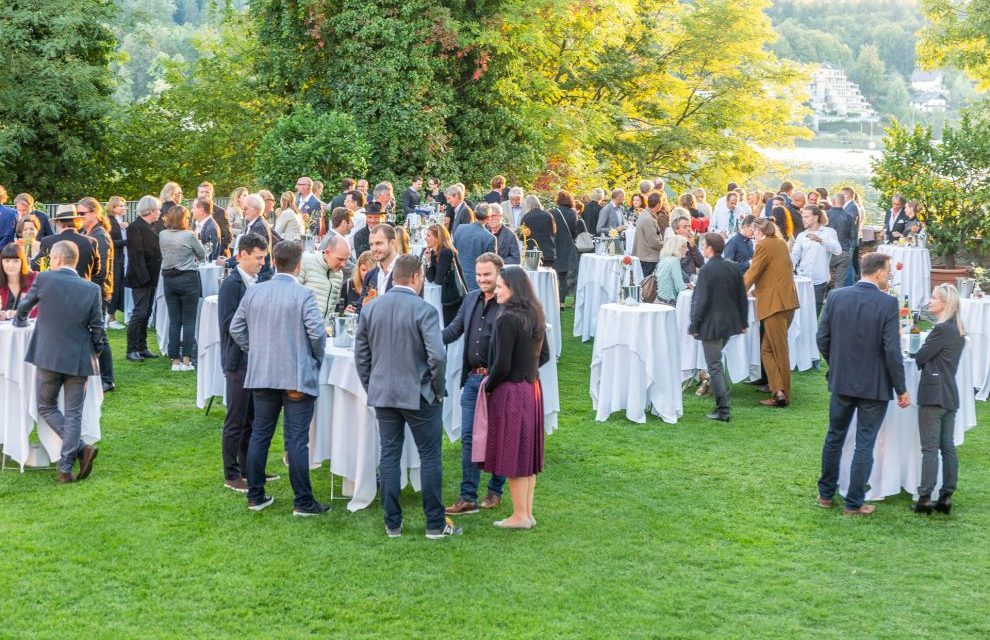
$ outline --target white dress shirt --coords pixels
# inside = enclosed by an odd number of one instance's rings
[[[240,276],[246,287],[249,287],[257,284],[257,276],[246,273],[239,265],[236,268]]]
[[[396,260],[397,256],[393,256],[393,258],[389,264],[387,269],[379,263],[379,270],[377,276],[377,285],[376,289],[380,295],[381,294],[385,293],[387,285],[390,279]]]
[[[821,227],[816,231],[806,230],[798,234],[790,254],[797,274],[809,277],[814,285],[818,285],[829,282],[830,276],[830,264],[831,256],[841,254],[842,250],[835,230],[829,227]],[[822,242],[809,239],[809,234],[815,234]]]

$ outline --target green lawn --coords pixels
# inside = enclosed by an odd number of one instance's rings
[[[823,375],[814,371],[794,375],[793,407],[776,411],[755,406],[756,394],[746,385],[735,386],[732,424],[705,421],[711,402],[685,395],[685,417],[675,426],[653,418],[645,425],[632,424],[618,413],[607,423],[595,423],[588,390],[591,344],[568,337],[560,365],[562,411],[559,431],[547,440],[545,472],[538,481],[535,508],[539,527],[526,533],[494,529],[495,513],[461,517],[465,535],[439,542],[425,541],[419,494],[403,493],[407,533],[396,541],[385,538],[379,505],[352,515],[339,500],[326,518],[292,519],[288,478],[274,484],[275,506],[261,513],[249,513],[243,497],[222,488],[219,446],[222,409],[206,417],[195,406],[195,374],[171,374],[165,359],[139,364],[124,361],[123,332],[114,331],[119,389],[105,399],[100,456],[89,481],[57,487],[53,471],[3,472],[0,480],[0,638],[200,637],[217,638],[381,637],[808,638],[986,638],[990,633],[988,532],[990,528],[990,439],[984,426],[971,431],[960,451],[961,481],[952,518],[911,514],[907,494],[881,502],[870,519],[846,518],[813,503],[828,404]],[[445,500],[455,499],[460,473],[459,444],[445,443]],[[318,499],[330,497],[326,469],[312,474]],[[990,416],[986,403],[977,405],[981,426]],[[280,469],[280,443],[269,466]],[[573,316],[566,312],[563,326],[569,335]],[[507,500],[496,517],[511,511]]]

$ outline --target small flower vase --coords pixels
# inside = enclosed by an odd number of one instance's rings
[[[607,251],[609,256],[613,256],[616,255],[615,250],[615,242],[610,239],[607,244]]]

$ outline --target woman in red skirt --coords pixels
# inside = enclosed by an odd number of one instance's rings
[[[494,328],[488,377],[485,386],[487,394],[488,431],[483,470],[508,478],[514,513],[509,518],[493,523],[500,528],[527,529],[534,527],[533,504],[536,474],[542,472],[544,460],[544,412],[538,368],[549,360],[549,350],[545,340],[546,328],[545,316],[528,276],[521,267],[513,266],[502,270],[496,283],[496,297],[501,309]]]

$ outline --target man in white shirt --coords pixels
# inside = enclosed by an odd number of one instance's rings
[[[520,187],[516,186],[511,188],[509,192],[508,200],[501,203],[502,216],[503,224],[507,226],[514,232],[518,227],[524,214],[522,203],[524,195],[524,190]]]
[[[738,231],[739,223],[745,216],[741,216],[741,211],[739,207],[739,194],[734,191],[729,191],[724,197],[719,200],[715,209],[711,214],[709,232],[720,233],[725,239],[734,234]]]
[[[822,304],[831,277],[830,263],[832,256],[838,256],[843,252],[835,230],[823,225],[828,220],[824,212],[816,206],[808,205],[801,210],[802,222],[805,228],[796,238],[790,254],[797,274],[810,278],[815,289],[816,315],[820,313]]]
[[[372,298],[384,294],[392,288],[392,271],[397,257],[395,234],[395,229],[390,225],[383,223],[373,227],[369,235],[370,252],[379,265],[366,274],[363,285],[366,294],[361,303],[357,306],[356,313],[360,313],[364,300],[368,299],[370,292],[374,290]]]

